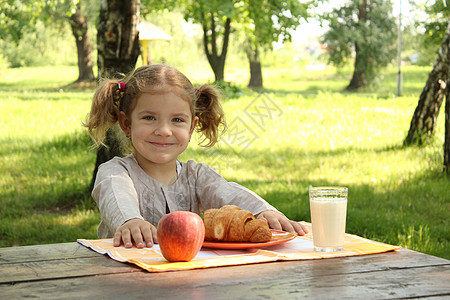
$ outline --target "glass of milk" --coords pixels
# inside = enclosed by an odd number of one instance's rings
[[[320,252],[328,252],[339,251],[343,249],[345,236],[348,190],[346,187],[310,187],[309,191],[311,218],[314,249]]]

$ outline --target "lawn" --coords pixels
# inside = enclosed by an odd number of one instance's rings
[[[395,70],[388,70],[377,86],[360,93],[342,92],[349,79],[348,73],[337,73],[331,69],[313,71],[302,68],[264,69],[265,87],[264,93],[244,89],[247,71],[236,68],[227,69],[227,78],[239,87],[239,95],[223,99],[229,128],[218,147],[209,150],[196,146],[194,139],[181,160],[192,159],[210,164],[229,180],[238,182],[252,189],[293,219],[309,221],[308,186],[339,185],[349,187],[347,232],[450,259],[449,242],[450,233],[449,218],[450,205],[449,178],[442,173],[444,130],[444,116],[441,112],[434,140],[425,147],[403,147],[402,142],[408,130],[412,115],[430,68],[408,67],[404,73],[403,97],[395,97]],[[89,148],[90,140],[81,124],[89,109],[93,90],[89,88],[70,87],[69,83],[76,77],[77,68],[69,67],[2,69],[0,81],[0,106],[3,116],[0,120],[0,207],[0,247],[74,241],[78,238],[95,238],[100,216],[87,191],[90,183],[95,160],[95,152]],[[201,75],[187,74],[196,81]]]

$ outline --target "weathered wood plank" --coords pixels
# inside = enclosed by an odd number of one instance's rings
[[[0,285],[0,294],[6,298],[30,297],[52,299],[60,298],[71,299],[94,298],[112,299],[149,298],[184,299],[193,297],[201,299],[248,299],[289,297],[289,299],[304,298],[355,298],[364,296],[366,298],[395,298],[441,296],[450,296],[450,265],[424,267],[393,269],[363,272],[348,272],[349,270],[334,274],[323,274],[322,261],[306,265],[299,261],[201,270],[161,273],[160,274],[140,272],[129,274],[120,274],[20,283],[13,285]],[[262,266],[271,266],[263,272],[266,276],[254,276],[254,272],[261,275],[257,268]],[[230,270],[234,273],[234,277],[229,276]],[[227,271],[228,275],[223,275],[221,271]]]
[[[15,252],[15,259],[21,261],[16,263],[4,263],[0,269],[0,283],[15,283],[26,281],[53,279],[68,277],[76,277],[139,271],[142,270],[131,264],[120,263],[111,259],[106,255],[101,255],[78,244],[72,243],[53,251],[53,245],[48,246],[49,253],[48,257],[42,247],[37,247],[38,251],[33,247],[22,247],[21,251]],[[328,259],[320,261],[302,261],[302,266],[313,266],[323,274],[333,274],[357,272],[364,272],[387,269],[417,267],[436,265],[450,264],[450,261],[401,248],[401,251],[375,255],[359,256],[335,259]],[[260,271],[258,276],[272,276],[274,267],[267,264],[260,264],[255,269],[260,270],[267,270],[266,274]],[[233,278],[237,275],[233,272],[229,273],[228,268],[215,268],[216,272],[225,274]],[[26,262],[26,252],[32,257]],[[259,273],[251,269],[253,274]],[[2,255],[5,249],[0,249]],[[244,273],[246,278],[248,274]],[[56,257],[64,257],[59,259]]]
[[[42,245],[24,246],[16,247],[0,248],[0,267],[4,264],[36,261],[72,258],[91,257],[97,256],[98,254],[91,250],[75,242],[71,243],[52,244]]]
[[[49,260],[8,264],[2,265],[0,269],[0,284],[4,283],[11,284],[24,281],[37,281],[85,276],[89,276],[105,274],[125,273],[138,272],[145,272],[140,267],[125,263],[120,263],[101,255],[94,256],[96,257],[62,259],[49,261]]]

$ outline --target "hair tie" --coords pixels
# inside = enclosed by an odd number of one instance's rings
[[[118,88],[121,93],[125,92],[125,88],[126,86],[125,82],[119,82],[118,84]]]
[[[117,89],[114,94],[114,102],[116,106],[119,106],[119,102],[122,97],[123,97],[125,90],[126,86],[125,82],[118,82],[117,85]]]

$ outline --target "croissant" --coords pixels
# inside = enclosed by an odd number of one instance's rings
[[[266,242],[271,240],[272,234],[266,221],[261,219],[256,219],[250,211],[244,210],[234,205],[226,205],[218,209],[209,209],[204,212],[205,240],[210,241],[244,242]]]

